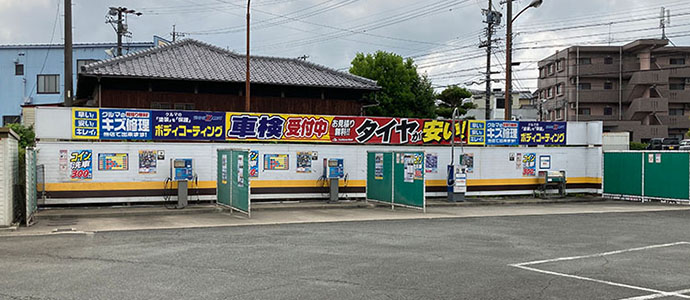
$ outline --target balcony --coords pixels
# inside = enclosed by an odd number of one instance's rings
[[[668,137],[668,125],[644,125],[640,123],[631,124],[630,122],[605,122],[604,126],[615,125],[615,131],[627,131],[632,132],[632,139],[638,142],[642,139],[661,138]]]
[[[681,68],[677,68],[680,66],[676,65],[665,65],[667,66],[662,66],[662,68],[668,68],[669,73],[669,77],[676,78],[690,78],[690,68],[683,67]]]
[[[667,125],[669,128],[678,129],[678,128],[682,129],[686,129],[686,130],[690,128],[690,118],[689,116],[675,115],[674,116],[668,115],[669,116],[665,115],[661,116],[657,116],[661,121],[663,125]]]
[[[668,98],[637,98],[632,101],[629,107],[626,108],[624,114],[624,119],[629,120],[640,120],[651,113],[655,113],[668,112]]]
[[[669,103],[689,103],[690,105],[690,90],[670,90],[666,89],[666,90],[668,94]],[[662,94],[664,93],[663,91]]]
[[[664,84],[668,84],[669,72],[668,70],[651,70],[649,71],[641,71],[633,73],[628,85],[645,85]]]
[[[619,95],[619,91],[616,89],[609,90],[579,90],[579,102],[582,103],[608,103],[606,104],[618,103]],[[575,102],[578,96],[577,90],[569,90],[566,94],[570,102]]]
[[[618,116],[616,115],[579,115],[578,118],[579,121],[616,121],[618,120]]]

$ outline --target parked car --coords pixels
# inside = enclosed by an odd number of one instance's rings
[[[678,150],[680,146],[680,140],[677,138],[664,138],[662,142],[662,150]]]
[[[690,139],[685,139],[680,142],[679,150],[690,150]]]
[[[649,142],[648,147],[647,145],[646,150],[662,150],[663,146],[663,139],[661,138],[652,138]]]

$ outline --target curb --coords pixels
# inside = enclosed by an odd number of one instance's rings
[[[218,207],[203,207],[187,209],[163,209],[162,207],[156,210],[138,211],[129,211],[125,209],[113,212],[106,209],[101,209],[90,211],[84,209],[79,213],[67,212],[63,214],[41,215],[36,216],[38,220],[55,220],[73,218],[112,218],[125,217],[158,216],[186,215],[214,213],[228,211],[228,208]],[[427,208],[444,207],[465,207],[486,206],[509,205],[529,205],[550,204],[571,203],[594,202],[602,202],[608,200],[603,198],[572,198],[568,199],[541,199],[536,201],[530,200],[500,200],[478,201],[468,201],[452,203],[439,201],[427,202]],[[328,203],[324,202],[310,203],[284,204],[256,204],[252,207],[252,211],[290,211],[324,209],[356,209],[376,207],[386,207],[391,206],[388,204],[376,202],[355,201],[347,203]]]

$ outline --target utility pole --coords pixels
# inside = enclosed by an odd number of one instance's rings
[[[245,111],[248,112],[251,110],[250,93],[250,0],[247,0],[246,27],[247,25],[246,34],[246,74],[245,95]]]
[[[506,3],[506,15],[507,13],[506,20],[506,61],[506,74],[505,97],[505,110],[504,119],[508,121],[512,120],[512,98],[511,94],[512,86],[512,19],[513,21],[512,12],[512,0],[508,0]]]
[[[181,32],[177,32],[176,29],[176,25],[173,25],[172,28],[171,37],[172,35],[172,42],[175,42],[178,37],[184,37],[188,34],[187,33]]]
[[[72,78],[73,74],[72,69],[73,54],[72,51],[72,19],[71,0],[64,0],[64,30],[65,34],[64,43],[64,105],[68,107],[72,106],[73,88]]]
[[[107,13],[106,18],[106,22],[112,25],[117,35],[117,56],[122,56],[122,37],[131,37],[131,33],[128,29],[128,26],[126,22],[126,18],[128,14],[133,14],[137,16],[141,16],[143,14],[141,12],[137,12],[132,9],[128,9],[125,7],[109,7],[108,15]]]
[[[486,16],[486,20],[483,22],[487,23],[487,27],[486,32],[487,40],[481,43],[479,47],[482,48],[482,47],[486,48],[486,64],[485,83],[486,87],[485,94],[485,120],[491,120],[491,101],[490,101],[492,93],[491,88],[491,68],[492,42],[492,37],[495,25],[500,25],[501,15],[499,12],[492,10],[492,0],[488,0],[488,9],[482,11]]]
[[[666,9],[663,7],[661,7],[660,16],[660,27],[662,30],[662,39],[668,40],[666,39],[668,39],[666,35],[665,29],[667,25],[670,25],[670,9]]]

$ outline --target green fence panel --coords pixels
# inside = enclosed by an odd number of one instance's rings
[[[424,154],[424,152],[396,152],[394,159],[393,203],[403,205],[414,207],[425,208]],[[407,161],[412,158],[414,161]]]
[[[367,199],[375,200],[384,202],[391,203],[393,199],[393,154],[389,152],[368,152],[367,157],[367,170],[366,193]]]
[[[218,150],[217,153],[217,202],[227,206],[231,206],[231,185],[229,180],[230,164],[229,166],[230,161],[231,151],[229,150]]]
[[[643,153],[635,152],[611,152],[609,153],[604,153],[604,170],[603,174],[604,188],[604,193],[611,194],[642,196],[642,165]]]
[[[249,184],[248,151],[243,151],[233,150],[231,153],[229,165],[232,166],[230,173],[231,183],[232,183],[231,194],[232,198],[231,205],[232,207],[244,212],[249,213],[250,209]]]
[[[647,152],[644,156],[644,195],[650,197],[668,198],[677,199],[689,199],[689,190],[690,186],[689,173],[690,165],[688,153],[676,152],[663,153],[661,152]]]

